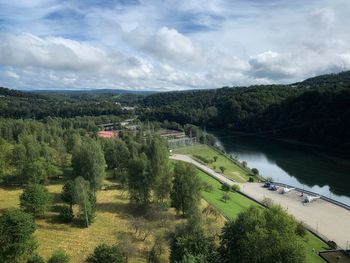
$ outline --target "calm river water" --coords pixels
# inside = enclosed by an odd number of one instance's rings
[[[272,177],[274,181],[291,185],[318,193],[346,204],[350,206],[350,165],[341,163],[318,153],[315,150],[308,147],[275,140],[247,135],[242,135],[219,131],[215,131],[214,134],[228,153],[237,155],[240,161],[246,161],[250,168],[257,168],[264,177]]]

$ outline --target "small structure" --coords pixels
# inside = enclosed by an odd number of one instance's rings
[[[171,130],[165,130],[160,132],[160,136],[167,139],[178,139],[185,138],[186,136],[184,132],[183,131]]]
[[[113,131],[99,131],[98,133],[97,131],[97,136],[101,138],[116,138],[118,137],[118,133]]]

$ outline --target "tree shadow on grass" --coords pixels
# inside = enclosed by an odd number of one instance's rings
[[[96,211],[99,212],[103,212],[114,213],[119,215],[125,218],[129,218],[131,216],[137,216],[138,212],[136,208],[132,204],[128,203],[115,203],[107,202],[105,203],[100,203],[96,204]]]

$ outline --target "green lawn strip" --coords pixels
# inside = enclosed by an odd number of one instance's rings
[[[240,212],[252,205],[262,207],[257,203],[246,197],[238,193],[230,192],[230,199],[225,203],[222,199],[224,192],[221,188],[221,183],[216,180],[205,173],[198,169],[198,173],[197,173],[201,180],[213,186],[213,190],[210,192],[202,191],[202,195],[205,200],[217,209],[227,218],[231,219],[235,219]],[[306,262],[317,263],[323,263],[325,262],[317,253],[330,248],[325,243],[310,232],[307,232],[307,235],[303,238],[303,242],[307,253],[306,256]]]
[[[259,204],[249,199],[238,193],[234,192],[229,192],[230,199],[225,203],[222,198],[225,192],[221,188],[221,183],[206,174],[200,170],[198,170],[198,175],[202,181],[204,181],[213,186],[213,191],[210,192],[202,191],[202,195],[205,200],[222,212],[227,218],[232,219],[236,218],[239,213],[246,209],[251,205],[260,206]]]
[[[206,145],[194,145],[196,146],[186,147],[173,150],[176,153],[188,155],[196,159],[195,156],[201,156],[207,159],[214,160],[214,156],[218,157],[217,161],[206,165],[217,172],[221,173],[220,168],[222,166],[226,168],[224,175],[237,181],[238,182],[243,182],[248,181],[249,177],[248,173],[241,168],[231,160],[223,154],[218,152]]]

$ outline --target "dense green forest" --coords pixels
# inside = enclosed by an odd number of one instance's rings
[[[108,93],[98,93],[94,94],[88,93],[53,93],[45,92],[41,93],[35,92],[23,92],[0,87],[0,113],[1,117],[12,118],[24,118],[43,119],[47,117],[58,117],[67,118],[79,116],[90,116],[113,115],[121,116],[130,114],[130,112],[123,110],[119,104],[116,104],[116,98],[126,96],[126,99],[120,99],[122,100],[137,102],[139,97],[143,95],[134,95],[130,96],[129,94],[119,95]]]
[[[167,120],[183,124],[190,123],[211,128],[225,128],[235,131],[246,132],[300,141],[329,147],[348,152],[350,151],[350,71],[337,74],[324,75],[308,79],[302,82],[288,85],[267,85],[244,87],[225,87],[220,89],[210,90],[160,93],[151,95],[143,99],[143,105],[149,109],[143,114],[143,118],[154,120]]]
[[[97,92],[36,92],[30,93],[0,88],[0,116],[8,118],[32,118],[42,120],[49,117],[56,117],[69,118],[79,116],[89,116],[116,115],[126,117],[130,116],[136,112],[142,120],[175,122],[181,125],[192,124],[209,128],[222,128],[230,130],[299,141],[328,147],[350,153],[350,95],[350,71],[337,74],[324,75],[308,79],[302,82],[286,85],[262,85],[246,87],[226,87],[218,89],[157,93],[151,95],[126,93],[120,94],[105,91]],[[129,106],[139,106],[134,111],[126,110],[120,105]]]

